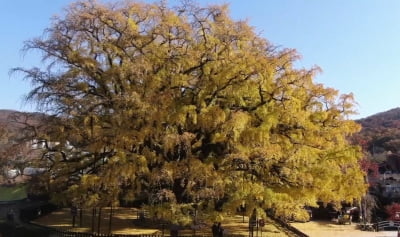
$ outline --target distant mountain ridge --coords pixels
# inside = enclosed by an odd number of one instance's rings
[[[0,109],[0,123],[6,124],[12,126],[12,123],[15,123],[14,124],[19,121],[22,122],[22,119],[24,119],[24,121],[37,121],[43,118],[44,114],[36,112],[24,112],[13,110]]]
[[[362,119],[357,120],[355,121],[359,123],[364,127],[362,128],[375,127],[399,127],[400,123],[400,109],[399,107],[387,111],[378,113]]]
[[[356,135],[368,143],[369,150],[372,154],[376,153],[380,153],[385,151],[389,151],[395,153],[400,152],[400,108],[396,108],[383,112],[381,112],[371,116],[361,119],[355,121],[362,125],[362,130]]]
[[[21,129],[27,126],[34,126],[38,125],[42,123],[46,117],[43,113],[31,112],[23,112],[12,110],[8,110],[0,109],[0,151],[11,142],[12,143],[16,143],[15,139],[22,136]]]
[[[0,122],[4,122],[8,120],[9,116],[15,113],[21,113],[21,112],[13,110],[8,110],[0,109]]]
[[[16,123],[14,118],[19,115],[23,113],[18,111],[12,110],[0,110],[0,126],[7,129],[9,131],[16,131],[18,127],[20,127],[21,126],[17,124],[19,123]]]

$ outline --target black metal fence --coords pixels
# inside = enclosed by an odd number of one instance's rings
[[[118,234],[109,234],[89,233],[77,232],[58,230],[54,230],[50,233],[49,237],[169,237],[172,235],[162,235],[158,234],[142,235],[144,234],[138,235]],[[209,235],[179,235],[177,236],[173,236],[176,237],[212,237]],[[224,237],[245,237],[242,235],[224,235]]]
[[[379,231],[388,229],[395,230],[399,230],[400,228],[400,221],[381,221],[376,224],[376,230]]]
[[[49,237],[135,237],[162,237],[162,235],[134,235],[116,234],[109,234],[91,233],[77,232],[58,230],[52,230],[50,233]]]

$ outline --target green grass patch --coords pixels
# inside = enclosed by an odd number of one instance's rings
[[[26,185],[22,184],[18,184],[20,185],[8,186],[0,186],[0,201],[6,201],[21,200],[27,198],[27,189]]]

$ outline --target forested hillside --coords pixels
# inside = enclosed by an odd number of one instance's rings
[[[4,110],[0,109],[0,124],[2,128],[7,128],[8,131],[12,131],[16,132],[17,130],[21,128],[26,127],[26,125],[38,125],[40,121],[42,121],[44,117],[44,115],[40,113],[27,112],[23,112],[12,110]]]
[[[16,127],[16,123],[14,123],[11,121],[15,114],[16,115],[20,114],[22,113],[17,111],[11,110],[0,110],[0,124],[4,126],[1,127],[7,126],[10,129],[15,129]]]
[[[26,138],[28,134],[26,133],[30,133],[31,137],[34,137],[34,130],[38,128],[41,121],[43,121],[46,116],[40,113],[36,113],[22,112],[11,110],[0,110],[0,147],[9,141],[16,143],[19,138]]]
[[[362,125],[362,130],[356,136],[359,142],[364,145],[364,148],[372,154],[372,155],[390,151],[392,153],[398,153],[400,150],[400,108],[396,108],[391,110],[373,115],[356,121]]]
[[[0,183],[8,180],[3,178],[15,178],[16,173],[12,170],[18,169],[21,174],[24,168],[30,165],[32,158],[37,155],[32,148],[32,142],[36,137],[36,132],[40,127],[41,121],[44,121],[45,115],[38,113],[28,113],[10,110],[0,110]]]
[[[16,139],[18,128],[22,128],[22,124],[18,123],[16,118],[23,114],[23,113],[17,111],[9,110],[0,110],[0,153],[3,157],[4,150],[5,150],[7,146],[9,146],[13,139]]]

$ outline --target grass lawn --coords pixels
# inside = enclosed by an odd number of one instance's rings
[[[113,210],[112,227],[112,234],[161,234],[163,230],[161,224],[148,219],[141,223],[137,218],[137,209],[131,208],[118,208]],[[82,227],[78,227],[72,228],[72,217],[69,209],[62,209],[42,217],[34,221],[34,223],[58,229],[67,230],[78,232],[91,232],[92,228],[92,210],[83,210]],[[227,234],[243,235],[248,236],[248,217],[245,218],[245,223],[243,223],[243,217],[238,215],[227,218],[222,223],[223,228]],[[261,236],[276,237],[294,236],[282,229],[271,220],[267,220],[262,232],[254,233],[254,236],[263,237]],[[103,208],[100,223],[100,233],[106,234],[109,233],[109,208]],[[201,229],[196,230],[196,234],[200,234],[211,235],[211,224],[201,228]],[[181,229],[179,233],[181,235],[190,235],[194,234],[192,228]],[[95,232],[98,232],[98,219],[96,215],[94,222],[94,228]],[[79,213],[76,219],[76,226],[79,226]],[[169,229],[165,227],[165,234],[169,235]]]
[[[0,201],[4,201],[21,200],[27,198],[27,189],[25,185],[23,184],[18,184],[20,185],[10,186],[0,186]]]

